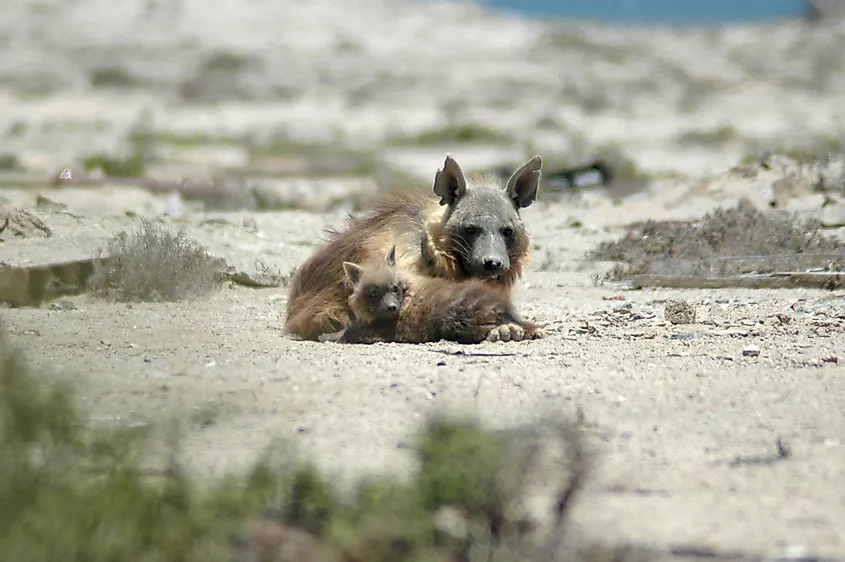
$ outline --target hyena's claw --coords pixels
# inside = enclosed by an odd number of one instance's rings
[[[526,339],[541,339],[546,338],[548,334],[546,330],[538,327],[531,331],[526,333]]]
[[[510,341],[520,341],[524,339],[526,335],[525,330],[520,326],[516,324],[505,324],[492,329],[488,333],[486,340],[490,342],[494,342],[501,341],[505,342]]]

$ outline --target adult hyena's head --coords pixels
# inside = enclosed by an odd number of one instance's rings
[[[518,168],[504,186],[493,177],[468,180],[455,160],[447,155],[443,169],[437,172],[434,183],[434,193],[441,197],[440,205],[448,205],[444,218],[444,225],[449,244],[449,250],[465,276],[478,278],[499,279],[527,256],[530,239],[520,216],[520,209],[530,206],[537,197],[541,172],[542,160],[538,155]]]
[[[349,262],[343,262],[345,276],[352,289],[349,299],[350,306],[358,320],[367,322],[395,320],[398,316],[404,300],[405,287],[395,262],[395,246],[393,246],[384,259],[362,265]]]

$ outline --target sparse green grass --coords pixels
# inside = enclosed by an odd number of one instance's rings
[[[758,163],[772,155],[779,155],[793,160],[797,163],[802,165],[815,164],[828,158],[832,155],[845,155],[845,136],[820,136],[804,142],[782,143],[784,142],[768,143],[764,146],[756,146],[749,150],[741,160],[742,164]]]
[[[3,77],[4,87],[10,88],[23,99],[33,100],[46,98],[54,94],[62,88],[61,78],[54,73],[46,69],[42,70],[37,68],[34,68],[28,72],[13,74],[8,74]]]
[[[19,159],[16,154],[12,153],[0,153],[0,170],[17,170],[21,168]]]
[[[565,51],[574,51],[585,56],[615,64],[621,64],[632,57],[641,54],[643,50],[641,46],[627,44],[623,46],[604,43],[597,41],[582,30],[568,27],[549,31],[542,38],[539,44],[544,50],[551,49]]]
[[[432,416],[416,442],[420,460],[418,473],[406,481],[387,477],[361,479],[349,494],[342,494],[327,477],[283,448],[269,448],[247,473],[218,480],[193,479],[177,461],[178,439],[161,440],[156,424],[140,429],[87,424],[69,384],[56,384],[44,373],[33,372],[21,351],[10,345],[4,330],[0,334],[0,506],[0,559],[33,562],[106,562],[122,560],[153,562],[230,562],[237,551],[254,555],[236,560],[351,562],[378,562],[455,560],[563,560],[550,552],[551,545],[541,553],[526,550],[522,556],[497,556],[497,552],[520,552],[510,527],[519,526],[507,509],[519,493],[520,480],[537,453],[533,446],[514,448],[527,440],[525,434],[490,432],[471,420]],[[580,487],[586,465],[575,433],[556,433],[567,453],[563,463],[551,469],[561,478],[560,501],[567,503]],[[152,456],[165,459],[164,468],[143,468]],[[300,544],[298,557],[282,554]],[[444,524],[443,514],[452,515]],[[564,559],[581,559],[571,554]]]
[[[250,153],[253,159],[278,158],[291,158],[302,159],[308,162],[311,174],[316,175],[370,176],[374,174],[376,169],[375,153],[369,150],[346,146],[342,143],[318,144],[304,142],[282,136],[278,136],[268,141],[259,143],[251,142]]]
[[[15,138],[20,137],[27,133],[29,129],[29,124],[23,121],[14,121],[9,128],[7,133],[11,138]]]
[[[93,88],[133,88],[138,86],[140,82],[137,78],[119,66],[107,66],[93,69],[89,76],[89,82]]]
[[[141,130],[133,131],[129,136],[129,141],[135,143],[151,143],[168,145],[173,147],[182,148],[189,148],[201,146],[238,146],[243,144],[247,141],[242,138],[227,136],[215,136],[203,133],[187,134],[154,132],[148,131]]]
[[[251,89],[241,84],[240,80],[244,73],[257,70],[261,65],[261,59],[249,54],[226,51],[218,51],[212,53],[200,60],[194,73],[183,80],[178,88],[179,95],[184,102],[212,102],[228,99],[234,96],[247,96],[251,95]]]
[[[206,249],[196,242],[187,238],[183,231],[174,232],[147,219],[142,219],[138,230],[132,233],[122,232],[115,236],[104,249],[104,256],[95,263],[94,271],[88,283],[90,288],[97,294],[122,301],[176,301],[204,294],[215,288],[222,279],[223,263],[208,254]]]
[[[498,145],[514,143],[514,139],[502,132],[482,125],[472,124],[458,124],[456,125],[446,125],[423,131],[415,135],[398,136],[386,141],[386,145],[411,146],[429,146],[441,144],[456,143],[493,144]]]
[[[816,254],[839,253],[843,257],[831,266],[840,271],[845,267],[845,243],[821,233],[817,222],[812,220],[803,221],[790,214],[760,211],[745,199],[735,209],[720,208],[708,213],[699,221],[649,221],[633,225],[621,239],[602,243],[586,255],[592,261],[621,262],[606,274],[605,279],[620,280],[639,274],[716,276],[727,276],[745,273],[768,273],[778,270],[798,269]],[[822,260],[818,265],[823,266],[827,260]]]
[[[739,134],[732,126],[722,126],[714,129],[690,130],[686,131],[678,136],[677,141],[679,144],[688,146],[695,145],[699,145],[703,146],[724,144],[739,139]]]
[[[200,74],[234,74],[246,69],[255,62],[253,58],[242,54],[232,52],[220,51],[212,54],[205,58],[201,64],[199,70]]]
[[[131,177],[140,178],[146,176],[146,160],[140,153],[134,152],[124,156],[118,155],[111,155],[105,152],[101,152],[84,157],[82,162],[83,168],[88,172],[99,170],[107,176],[116,177]]]

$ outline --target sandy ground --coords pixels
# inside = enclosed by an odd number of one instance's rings
[[[845,377],[833,358],[845,359],[845,301],[841,294],[818,291],[660,290],[625,291],[592,283],[595,267],[582,262],[583,252],[610,235],[601,228],[569,227],[566,204],[536,204],[524,213],[541,255],[516,289],[520,308],[551,333],[543,341],[462,346],[456,344],[347,346],[296,341],[281,335],[285,290],[228,286],[206,299],[175,304],[115,304],[84,296],[68,299],[76,306],[6,309],[2,316],[9,330],[39,364],[62,367],[59,375],[77,380],[82,398],[98,421],[139,424],[178,411],[197,419],[185,443],[185,462],[202,473],[218,474],[244,467],[275,438],[289,440],[341,479],[375,471],[408,471],[414,458],[406,446],[427,413],[443,408],[473,413],[497,428],[532,420],[539,414],[585,415],[589,445],[598,453],[598,467],[574,514],[578,528],[589,537],[668,548],[682,546],[773,555],[802,546],[814,555],[845,556],[845,497],[842,492]],[[252,215],[258,228],[242,227],[244,213],[190,217],[181,226],[227,259],[262,260],[284,272],[314,249],[306,244],[312,233],[342,216],[292,212]],[[663,319],[664,300],[681,297],[697,305],[697,324],[672,326]],[[65,214],[37,213],[67,245],[85,229],[82,221]],[[730,464],[737,459],[775,455],[778,438],[791,450],[791,457],[766,464]],[[24,245],[45,242],[34,238],[1,245],[6,260]],[[742,354],[750,344],[760,346],[759,357]],[[101,227],[104,237],[121,223]]]
[[[91,257],[108,236],[135,223],[135,215],[155,216],[187,232],[240,271],[287,273],[313,251],[322,227],[340,225],[348,206],[315,202],[331,211],[215,212],[171,194],[154,196],[133,185],[93,189],[47,186],[44,178],[96,151],[120,152],[139,131],[157,138],[149,175],[170,181],[183,176],[202,179],[233,169],[255,182],[275,182],[287,205],[300,207],[310,192],[352,190],[347,178],[325,185],[290,179],[278,169],[298,169],[302,146],[347,145],[373,161],[364,176],[400,172],[430,181],[448,150],[468,169],[522,161],[535,151],[548,160],[584,160],[607,143],[618,146],[653,183],[627,200],[598,191],[562,198],[547,191],[523,214],[538,250],[516,293],[521,311],[548,328],[548,339],[523,343],[342,346],[295,341],[282,335],[286,290],[228,285],[207,298],[174,304],[113,304],[88,296],[66,297],[67,304],[0,310],[5,326],[36,362],[77,383],[81,399],[100,423],[147,423],[177,411],[196,421],[185,441],[185,462],[203,475],[244,468],[276,437],[291,441],[341,480],[372,471],[408,472],[414,462],[407,444],[428,413],[442,408],[471,412],[498,428],[534,419],[539,414],[585,415],[585,433],[600,460],[574,515],[579,532],[600,541],[770,555],[845,557],[845,370],[845,298],[842,293],[802,290],[625,290],[592,282],[598,266],[582,262],[584,253],[631,221],[653,218],[693,219],[742,197],[819,217],[832,232],[845,226],[844,192],[818,194],[811,170],[779,165],[753,172],[725,171],[755,149],[818,145],[842,152],[844,24],[832,22],[814,28],[799,22],[698,30],[630,29],[526,21],[456,3],[360,0],[351,11],[326,1],[180,2],[6,1],[0,24],[0,154],[16,156],[17,166],[0,174],[0,202],[31,209],[54,231],[51,238],[8,239],[0,245],[0,263],[22,265]],[[663,319],[664,301],[685,298],[697,307],[697,324],[672,326]],[[439,142],[416,143],[430,130],[466,125],[499,137],[457,142],[441,129]],[[778,438],[792,455],[769,463],[743,462],[776,454]],[[255,155],[275,138],[283,147],[262,160]],[[756,344],[759,356],[742,353]]]

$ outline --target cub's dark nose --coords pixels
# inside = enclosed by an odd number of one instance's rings
[[[497,258],[484,258],[483,263],[483,267],[486,272],[494,273],[498,273],[502,271],[504,265],[501,259]]]
[[[388,305],[387,306],[387,311],[393,313],[395,313],[398,309],[398,305],[393,303]]]

